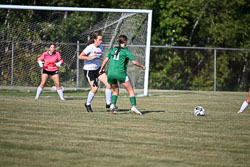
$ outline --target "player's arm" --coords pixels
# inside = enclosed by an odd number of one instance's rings
[[[146,67],[138,62],[139,61],[134,60],[133,59],[132,64],[137,66],[140,67],[145,70],[146,68]]]
[[[129,58],[133,65],[135,65],[139,67],[140,67],[145,70],[147,68],[145,66],[141,64],[137,61],[135,59],[131,52],[128,50],[127,50],[126,54],[128,58]]]
[[[103,70],[106,64],[109,60],[109,59],[110,58],[106,57],[103,62],[100,68],[99,72],[100,74]]]
[[[100,75],[103,70],[106,64],[109,60],[111,57],[113,49],[111,49],[108,53],[105,59],[104,59],[100,69],[99,71]]]
[[[43,67],[44,61],[44,53],[37,59],[37,63],[38,63],[40,67]]]
[[[96,58],[96,53],[95,53],[91,56],[87,56],[84,51],[79,55],[78,59],[81,60],[92,60]]]
[[[63,60],[59,52],[55,53],[57,54],[57,62],[54,64],[58,67],[61,67],[62,63],[63,65]]]
[[[62,65],[64,62],[59,52],[57,52],[58,54],[58,63],[59,61]]]

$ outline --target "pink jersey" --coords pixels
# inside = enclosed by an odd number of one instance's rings
[[[54,71],[58,70],[58,68],[55,63],[60,62],[61,62],[62,65],[63,63],[63,61],[59,52],[53,51],[55,52],[51,55],[50,56],[49,52],[44,52],[37,60],[37,62],[42,61],[44,61],[44,64],[43,69],[47,71]]]

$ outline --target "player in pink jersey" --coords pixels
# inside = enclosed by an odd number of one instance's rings
[[[38,88],[37,87],[37,92],[35,98],[36,99],[38,99],[39,98],[48,79],[50,74],[52,80],[53,80],[57,90],[57,92],[61,100],[65,100],[63,95],[63,91],[61,85],[60,87],[59,78],[59,74],[58,67],[60,67],[63,63],[63,61],[59,52],[55,51],[55,47],[54,45],[50,45],[49,50],[43,53],[37,60],[37,61],[39,65],[42,69],[41,80],[41,82]]]

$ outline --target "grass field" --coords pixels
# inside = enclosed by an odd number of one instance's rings
[[[87,92],[81,91],[65,91],[66,101],[60,101],[55,92],[44,92],[39,100],[34,100],[35,92],[31,91],[18,91],[0,90],[0,167],[27,167],[41,166],[52,167],[81,167],[85,166],[112,167],[159,167],[174,166],[201,167],[208,166],[235,167],[250,166],[250,108],[243,114],[235,114],[247,96],[247,92],[219,92],[197,91],[149,91],[150,97],[137,97],[137,107],[143,112],[142,117],[129,112],[130,107],[129,98],[125,97],[118,98],[119,115],[112,115],[105,110],[105,99],[102,92],[98,93],[92,104],[93,113],[87,113],[84,109],[83,104],[86,99]],[[203,106],[206,110],[206,117],[194,117],[193,108],[198,105]]]

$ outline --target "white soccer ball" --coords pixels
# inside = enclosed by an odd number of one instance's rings
[[[204,108],[201,106],[196,106],[194,109],[194,115],[197,116],[205,116],[206,112]]]
[[[51,92],[55,92],[57,90],[56,87],[57,86],[52,86],[51,88]]]

